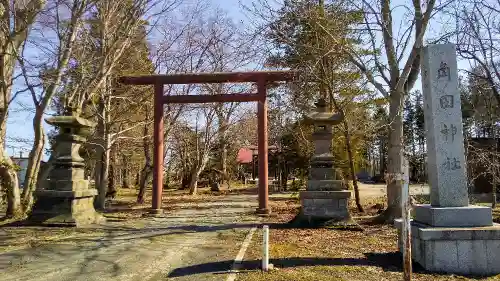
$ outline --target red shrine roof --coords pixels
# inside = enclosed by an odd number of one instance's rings
[[[241,164],[245,164],[253,162],[252,161],[252,155],[258,155],[258,147],[254,145],[251,145],[251,146],[240,148],[238,152],[237,158],[237,162]],[[272,151],[277,149],[277,146],[273,145],[269,145],[271,146],[268,146],[268,151]]]
[[[246,148],[240,148],[238,152],[237,158],[237,162],[243,164],[251,163],[252,161],[252,152],[250,149]]]

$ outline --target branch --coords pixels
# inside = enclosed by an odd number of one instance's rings
[[[393,87],[399,77],[399,67],[396,52],[394,46],[392,26],[392,17],[390,7],[390,0],[382,0],[381,5],[382,19],[381,26],[383,35],[384,45],[389,66],[390,70],[391,87]]]
[[[430,18],[433,8],[435,4],[435,0],[429,0],[426,11],[421,20],[421,25],[416,27],[416,38],[411,52],[406,63],[400,78],[399,78],[395,88],[397,92],[405,89],[405,85],[407,88],[414,85],[407,84],[408,81],[414,83],[413,79],[417,80],[415,76],[419,77],[418,76],[420,61],[416,59],[420,56],[420,49],[423,44],[423,40]],[[410,73],[412,74],[412,81],[408,80]],[[414,0],[414,4],[417,3],[420,5],[418,0]],[[414,67],[418,62],[418,67]],[[419,28],[420,28],[420,32],[417,32]]]
[[[375,39],[376,37],[369,23],[367,18],[366,13],[363,13],[365,20],[367,29],[368,29],[369,34],[372,47],[373,57],[375,61],[375,65],[378,69],[379,72],[381,76],[388,85],[390,84],[390,79],[386,76],[383,68],[376,54],[376,46]],[[379,22],[378,17],[377,18],[377,22]]]

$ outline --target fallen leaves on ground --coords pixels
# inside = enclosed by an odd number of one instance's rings
[[[497,206],[493,211],[492,209],[493,217],[494,222],[499,223],[500,223],[500,206]]]
[[[61,243],[77,243],[71,239],[76,237],[81,238],[88,238],[99,237],[103,235],[103,231],[92,228],[79,228],[57,227],[44,227],[22,226],[18,226],[16,227],[3,227],[0,231],[0,253],[31,247],[37,247],[48,244]]]
[[[319,280],[323,281],[352,280],[370,281],[389,280],[402,280],[401,256],[397,251],[397,233],[395,229],[386,225],[363,225],[364,232],[342,230],[281,228],[278,224],[289,222],[298,211],[300,204],[297,200],[271,200],[270,205],[275,215],[269,218],[269,223],[275,223],[270,232],[270,261],[276,269],[264,274],[260,269],[262,240],[262,235],[260,229],[254,238],[245,256],[242,273],[238,274],[237,281],[283,281],[287,280],[302,281]],[[500,280],[500,275],[488,278],[470,277],[429,273],[420,268],[414,268],[413,280],[429,281],[468,280]],[[365,211],[380,202],[380,198],[375,198],[365,203]],[[354,213],[359,216],[363,213]],[[356,207],[351,206],[351,210]]]

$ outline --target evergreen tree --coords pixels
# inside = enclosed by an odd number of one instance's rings
[[[358,100],[365,100],[367,92],[362,86],[361,75],[357,69],[349,60],[343,49],[355,47],[357,42],[351,39],[352,31],[351,26],[360,23],[362,19],[362,12],[351,9],[347,1],[340,0],[327,2],[314,0],[291,1],[284,1],[277,20],[271,24],[267,36],[275,46],[276,52],[268,60],[268,65],[299,70],[302,74],[301,80],[297,83],[301,86],[290,88],[292,106],[302,113],[312,110],[312,103],[319,98],[329,101],[330,109],[338,112],[346,117],[336,131],[345,140],[340,145],[347,153],[342,160],[347,160],[343,173],[345,181],[350,178],[353,182],[358,210],[363,211],[360,202],[355,169],[357,165],[356,161],[366,148],[353,147],[354,134],[359,133],[355,128],[361,127],[350,114],[357,114],[349,108],[353,103],[363,106]],[[328,35],[335,35],[342,44],[334,43]],[[339,146],[339,142],[333,142],[334,152]],[[362,142],[356,142],[360,147],[367,144]]]
[[[388,125],[389,119],[387,112],[383,107],[380,106],[376,108],[372,121],[378,129],[374,135],[374,143],[378,156],[378,162],[379,160],[377,175],[376,174],[377,181],[382,181],[385,173],[387,170],[387,159],[388,145],[389,129]]]
[[[422,153],[425,143],[426,139],[425,134],[424,113],[423,104],[423,97],[421,92],[416,90],[415,95],[415,132],[416,142],[418,146],[418,150]]]
[[[413,100],[413,93],[409,93],[411,94],[407,95],[404,104],[403,130],[405,146],[406,156],[409,162],[409,166],[410,174],[409,173],[410,180],[415,181],[419,168],[419,163],[417,153],[416,136],[415,132],[416,128],[416,123],[415,104]]]
[[[414,127],[415,133],[415,141],[417,148],[416,154],[414,160],[414,165],[418,168],[416,174],[414,174],[418,182],[422,182],[426,180],[425,162],[426,152],[426,137],[424,120],[423,97],[421,91],[415,91],[415,123]]]
[[[404,104],[403,132],[404,136],[405,147],[408,155],[414,157],[416,153],[415,136],[416,119],[415,110],[415,105],[412,99],[412,95],[411,94],[406,97]]]

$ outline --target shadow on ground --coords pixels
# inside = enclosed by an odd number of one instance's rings
[[[395,272],[402,272],[401,261],[401,254],[397,252],[391,252],[389,253],[364,253],[365,258],[315,258],[297,257],[274,259],[270,259],[270,263],[279,268],[291,268],[317,266],[373,266],[382,268],[384,271]],[[231,269],[233,262],[231,259],[225,261],[213,262],[174,269],[168,276],[169,278],[200,274],[213,274],[228,273]],[[248,261],[244,261],[237,267],[240,272],[260,270],[261,260],[252,260]],[[419,264],[413,263],[413,272],[418,273],[428,273]],[[477,279],[481,279],[485,276],[467,276],[468,278]]]
[[[168,235],[202,232],[215,232],[234,229],[249,229],[256,225],[252,223],[234,223],[230,224],[210,225],[205,226],[192,224],[190,225],[183,225],[167,227],[161,227],[137,228],[121,226],[104,226],[104,228],[96,228],[103,232],[103,237],[94,238],[82,237],[82,238],[70,236],[70,237],[58,239],[57,242],[63,242],[67,240],[70,240],[74,242],[81,242],[85,241],[92,242],[129,240],[134,239],[145,239]],[[12,238],[10,234],[6,233],[0,233],[0,241],[8,241],[9,238]],[[49,231],[51,228],[36,227],[31,228],[38,231]],[[2,244],[0,242],[0,246],[8,246]],[[93,230],[89,228],[88,230]]]
[[[103,271],[113,277],[123,274],[124,270],[117,261],[115,257],[125,256],[129,253],[135,251],[136,247],[149,244],[139,241],[152,241],[157,237],[163,237],[173,235],[178,235],[203,232],[215,232],[233,229],[247,229],[256,225],[252,223],[246,224],[232,223],[234,224],[209,225],[205,226],[201,225],[184,225],[165,227],[133,228],[124,226],[105,226],[105,229],[98,229],[104,233],[98,237],[80,237],[70,236],[57,239],[57,243],[52,243],[55,241],[46,241],[47,244],[33,245],[36,247],[30,247],[14,251],[6,252],[0,254],[0,271],[9,267],[29,263],[25,258],[31,256],[40,257],[44,256],[49,257],[51,261],[61,262],[65,260],[74,259],[81,260],[74,265],[79,268],[74,272],[75,277],[93,274]],[[8,233],[0,233],[0,246],[7,246],[3,242],[8,242],[11,237]],[[49,231],[56,228],[31,227],[39,231]],[[40,263],[40,274],[45,274],[42,268],[52,266],[52,264],[44,265]],[[85,229],[89,232],[93,229]]]
[[[361,266],[378,266],[383,268],[388,271],[402,271],[397,265],[401,259],[399,253],[387,253],[383,254],[373,253],[365,253],[366,258],[311,258],[297,257],[274,259],[270,259],[270,261],[276,268],[289,268],[313,266],[333,266],[338,265]],[[190,275],[209,273],[221,273],[219,272],[230,270],[233,263],[233,260],[222,261],[196,265],[175,269],[167,277],[178,277]],[[260,270],[261,260],[251,260],[249,261],[243,261],[238,267],[240,271],[256,270]]]

